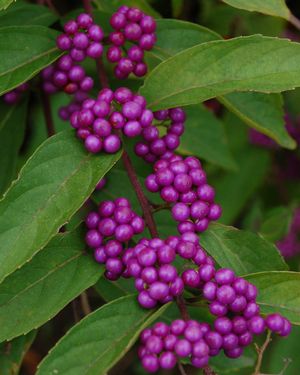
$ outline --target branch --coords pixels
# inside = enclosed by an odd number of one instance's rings
[[[86,291],[85,291],[81,293],[80,298],[82,310],[85,316],[89,315],[92,311],[92,310],[89,303],[88,296]]]
[[[186,307],[184,298],[182,296],[178,296],[176,300],[177,306],[180,312],[180,314],[183,320],[186,321],[190,320],[189,312],[188,311]]]
[[[179,371],[181,375],[187,375],[187,374],[181,362],[177,361],[179,362],[177,363]]]
[[[300,20],[297,18],[291,13],[290,12],[289,21],[296,29],[300,30]]]
[[[211,367],[209,366],[205,366],[203,369],[203,374],[206,375],[217,375],[217,373],[213,371]]]
[[[253,374],[254,375],[261,375],[261,371],[260,373],[263,357],[264,353],[268,346],[271,341],[271,332],[272,331],[268,330],[267,336],[264,343],[263,344],[260,348],[256,345],[256,350],[258,355],[255,370]]]
[[[129,156],[125,150],[123,152],[122,159],[125,167],[128,173],[129,178],[134,189],[140,204],[142,208],[146,224],[149,230],[152,237],[158,237],[158,232],[153,217],[152,213],[151,208],[141,186],[135,171]]]

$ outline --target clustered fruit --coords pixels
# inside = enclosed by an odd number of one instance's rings
[[[178,223],[178,230],[180,233],[189,232],[204,232],[207,228],[210,221],[219,219],[221,215],[221,207],[214,203],[215,191],[207,182],[206,175],[198,159],[192,156],[184,158],[178,155],[173,155],[169,158],[163,157],[154,164],[154,173],[148,176],[145,183],[147,189],[151,192],[159,192],[162,199],[166,202],[172,204],[172,216]]]
[[[97,99],[85,98],[70,115],[70,123],[77,131],[78,137],[84,139],[86,148],[93,153],[104,151],[109,153],[116,152],[121,146],[121,137],[142,137],[135,145],[135,154],[153,165],[153,173],[146,178],[145,185],[150,192],[158,193],[171,211],[173,219],[177,222],[178,235],[164,239],[158,238],[133,240],[134,236],[143,233],[145,225],[143,219],[133,212],[127,199],[123,198],[101,202],[97,212],[91,212],[86,219],[86,244],[94,250],[95,261],[105,265],[108,280],[116,280],[121,277],[134,279],[140,306],[149,309],[181,297],[187,287],[207,303],[210,312],[215,318],[213,327],[206,323],[193,321],[175,320],[169,326],[161,322],[143,331],[139,353],[144,369],[155,373],[159,368],[171,369],[183,358],[189,359],[191,364],[199,368],[206,366],[210,357],[217,355],[222,349],[229,358],[238,358],[243,352],[243,348],[251,344],[254,336],[261,334],[267,329],[284,336],[289,334],[291,327],[289,321],[278,314],[272,314],[264,318],[260,315],[260,308],[256,301],[257,288],[245,279],[237,277],[231,269],[217,269],[213,260],[204,250],[199,243],[198,233],[206,230],[210,221],[218,219],[221,215],[221,207],[214,201],[215,191],[207,182],[206,174],[199,160],[192,156],[184,157],[174,154],[180,143],[180,138],[184,131],[185,113],[181,108],[162,110],[154,113],[147,109],[145,99],[123,87],[114,92],[107,88],[100,91]],[[124,78],[132,72],[138,76],[137,67],[142,63],[143,49],[153,47],[155,24],[152,19],[135,8],[122,7],[112,16],[111,24],[115,31],[110,34],[110,40],[114,45],[108,49],[107,55],[109,60],[116,63],[115,73],[118,78]],[[127,52],[124,47],[126,39],[134,43]],[[114,137],[113,148],[105,143],[110,137]],[[180,258],[185,264],[182,269],[175,265]]]
[[[104,34],[100,26],[96,25],[90,15],[84,13],[64,25],[64,33],[57,38],[57,47],[66,53],[42,72],[43,88],[47,94],[63,91],[73,96],[72,102],[59,110],[60,116],[71,124],[89,152],[94,153],[116,153],[121,147],[123,137],[142,137],[135,145],[135,153],[145,161],[153,164],[153,173],[146,178],[145,185],[150,192],[158,193],[171,211],[172,217],[177,223],[178,235],[166,238],[133,238],[144,233],[145,225],[143,218],[134,212],[128,200],[122,197],[101,202],[97,210],[89,213],[86,218],[86,243],[94,252],[94,257],[97,262],[105,265],[105,276],[110,280],[116,280],[121,277],[134,279],[140,306],[150,309],[178,298],[182,299],[185,287],[192,291],[206,302],[210,312],[215,318],[213,325],[192,320],[174,320],[170,325],[160,322],[142,332],[139,356],[146,371],[155,372],[160,368],[171,369],[183,358],[188,359],[193,366],[201,368],[207,365],[210,357],[215,356],[222,350],[230,358],[238,358],[243,352],[243,348],[251,344],[255,335],[261,335],[266,329],[286,337],[292,329],[289,321],[278,314],[271,314],[263,318],[256,300],[257,288],[245,279],[237,276],[231,269],[217,269],[213,260],[200,245],[198,234],[204,232],[212,220],[217,220],[221,215],[221,207],[215,203],[215,191],[207,182],[206,174],[199,160],[193,156],[183,157],[175,154],[184,131],[185,113],[180,107],[154,112],[147,109],[145,98],[124,87],[114,90],[103,88],[95,99],[88,96],[93,86],[93,81],[79,64],[87,57],[99,59],[103,52]],[[111,18],[110,23],[114,30],[109,36],[108,61],[116,64],[113,71],[118,79],[127,78],[130,73],[140,77],[146,74],[147,70],[143,53],[152,49],[156,40],[156,21],[138,9],[122,6]],[[4,96],[5,102],[15,103],[28,85],[24,84]],[[101,179],[95,189],[102,190],[107,180]],[[183,268],[176,266],[178,259],[184,264]]]
[[[162,110],[153,113],[155,121],[150,128],[144,129],[141,135],[143,140],[137,143],[135,147],[135,151],[136,155],[143,158],[146,162],[153,163],[162,157],[167,159],[173,155],[173,151],[177,149],[180,143],[180,136],[184,133],[185,112],[180,108],[174,108],[169,110]],[[160,136],[159,128],[164,128],[166,134]]]
[[[185,321],[180,319],[173,321],[169,326],[162,322],[158,322],[151,328],[145,329],[141,334],[141,344],[138,350],[138,354],[144,368],[148,372],[153,373],[160,369],[173,369],[179,360],[185,359],[185,363],[188,359],[191,365],[197,368],[202,368],[208,365],[210,357],[216,356],[223,350],[225,355],[230,358],[237,358],[242,355],[244,347],[249,345],[253,340],[253,336],[262,333],[266,328],[282,336],[286,336],[290,333],[291,327],[289,321],[278,314],[271,314],[264,319],[260,317],[248,321],[241,316],[229,317],[220,317],[215,320],[213,327],[204,322],[200,323],[194,320]]]
[[[83,101],[80,110],[73,112],[70,118],[71,126],[77,130],[77,136],[85,141],[85,146],[88,151],[93,153],[97,153],[103,150],[107,153],[114,153],[120,149],[121,145],[120,132],[125,136],[131,138],[140,135],[142,131],[151,125],[153,118],[153,114],[150,110],[146,109],[146,101],[142,96],[133,94],[128,88],[121,87],[114,92],[106,87],[100,91],[96,100],[92,99],[87,99]]]
[[[126,6],[121,6],[117,12],[113,14],[110,20],[110,23],[114,31],[110,33],[109,40],[112,45],[109,48],[107,52],[107,58],[110,63],[117,63],[114,70],[115,76],[119,79],[123,79],[128,77],[132,73],[138,77],[144,76],[147,72],[147,66],[144,60],[144,51],[148,51],[152,49],[156,41],[156,37],[155,33],[156,27],[156,22],[152,17],[145,14],[140,10],[136,8],[130,8]],[[127,48],[127,41],[131,45]]]
[[[119,198],[113,201],[104,201],[99,204],[98,212],[93,211],[89,213],[86,219],[86,225],[88,229],[85,240],[88,246],[94,249],[94,256],[97,262],[105,264],[106,268],[106,277],[111,280],[115,280],[120,277],[124,270],[124,265],[122,261],[122,256],[124,252],[123,245],[128,243],[132,239],[134,235],[141,234],[144,230],[144,220],[132,210],[129,201],[125,198]]]

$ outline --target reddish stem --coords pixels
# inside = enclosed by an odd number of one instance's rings
[[[143,191],[132,163],[128,153],[124,150],[122,155],[122,159],[125,167],[128,173],[129,178],[134,189],[140,204],[142,208],[146,224],[149,230],[152,237],[158,237],[158,233],[157,230],[156,225],[153,218],[151,208],[145,195]]]
[[[186,321],[190,320],[190,317],[187,309],[185,303],[184,298],[182,296],[178,296],[176,302],[182,318],[185,322]]]

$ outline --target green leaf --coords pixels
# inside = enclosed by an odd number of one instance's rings
[[[277,94],[268,95],[259,93],[243,93],[239,92],[217,97],[227,108],[238,116],[248,125],[254,128],[276,140],[281,146],[292,149],[296,146],[295,142],[289,135],[285,128],[284,124],[283,115],[284,115],[282,106],[283,102],[281,95]],[[176,20],[161,19],[157,21],[157,42],[151,53],[161,61],[163,61],[188,48],[210,41],[222,39],[221,35],[201,26],[188,22]]]
[[[84,232],[79,227],[76,231],[59,234],[46,246],[44,250],[35,256],[31,261],[15,272],[6,278],[0,286],[0,322],[1,326],[0,341],[8,340],[39,327],[53,317],[71,301],[86,289],[95,284],[103,272],[103,268],[98,265],[94,260],[92,256],[82,252],[85,247]]]
[[[181,139],[179,151],[184,154],[189,155],[195,155],[207,161],[227,169],[236,169],[237,165],[234,160],[230,151],[222,122],[215,117],[211,112],[200,105],[186,107],[185,110],[187,115],[186,124],[186,130]]]
[[[119,280],[113,282],[108,280],[104,275],[95,285],[94,287],[104,300],[108,302],[112,301],[116,299],[133,293],[137,291],[136,290],[134,286],[134,284],[131,279],[120,278]]]
[[[292,330],[289,336],[284,339],[284,340],[280,337],[277,338],[273,336],[272,344],[270,345],[269,349],[264,356],[263,369],[265,373],[271,374],[294,375],[298,373],[300,366],[299,346],[300,328],[299,326],[293,326]],[[284,365],[288,360],[288,365],[287,369],[283,372]]]
[[[260,149],[254,149],[246,146],[235,158],[238,164],[238,171],[228,173],[225,175],[219,176],[214,180],[212,182],[216,190],[216,201],[223,207],[223,213],[220,221],[225,224],[232,224],[238,218],[249,199],[253,196],[254,192],[261,186],[268,172],[270,164],[270,155],[266,150]]]
[[[221,36],[209,29],[199,25],[185,21],[170,19],[160,19],[156,20],[157,24],[157,41],[151,52],[153,55],[161,60],[164,60],[186,49],[202,43],[221,39]]]
[[[253,369],[255,362],[257,354],[250,345],[245,350],[242,356],[234,360],[225,356],[225,354],[221,352],[217,356],[210,358],[210,365],[218,374],[227,375],[237,374],[236,375],[250,374]]]
[[[9,7],[10,5],[11,4],[17,0],[0,0],[0,10],[3,10]]]
[[[10,90],[24,82],[30,79],[45,67],[57,59],[62,53],[57,49],[55,40],[58,32],[42,26],[8,26],[0,28],[0,52],[1,56],[0,77],[0,95]]]
[[[277,241],[281,239],[288,233],[293,216],[293,210],[289,207],[282,206],[280,207],[276,207],[269,211],[265,219],[262,224],[260,229],[260,233],[268,240],[273,242]]]
[[[161,63],[149,74],[140,90],[141,94],[145,96],[151,108],[155,110],[197,103],[208,99],[235,91],[255,91],[268,93],[286,91],[300,86],[300,45],[286,40],[255,35],[247,37],[240,37],[227,40],[214,41],[201,44],[183,51]]]
[[[104,375],[127,352],[134,343],[142,330],[164,312],[168,305],[162,307],[154,312],[142,309],[138,304],[136,300],[136,295],[132,296],[123,297],[105,305],[82,320],[65,335],[50,352],[40,365],[36,375],[62,374],[67,375]]]
[[[37,252],[41,250],[58,231],[80,207],[90,195],[97,183],[119,159],[121,152],[114,155],[92,155],[87,153],[82,145],[75,136],[71,129],[50,138],[39,147],[22,169],[18,178],[7,192],[0,204],[0,240],[1,244],[0,255],[0,280],[2,281],[6,276],[31,259]]]
[[[48,26],[55,22],[57,18],[47,7],[39,5],[35,5],[27,3],[21,1],[14,4],[6,10],[0,13],[0,23],[1,27],[7,26],[18,25],[37,25]]]
[[[1,163],[0,186],[0,197],[8,187],[12,180],[16,176],[18,154],[24,138],[27,109],[27,100],[17,105],[13,106],[8,105],[1,101],[0,106],[0,157]]]
[[[0,371],[1,375],[18,375],[24,356],[30,347],[36,335],[36,331],[32,331],[25,336],[18,337],[10,342],[2,343],[0,345]]]
[[[300,296],[299,292],[300,288],[300,273],[296,272],[264,272],[260,273],[252,274],[246,277],[249,281],[257,286],[259,291],[257,301],[261,308],[262,314],[267,314],[276,312],[280,313],[287,318],[294,324],[300,325]]]
[[[205,249],[217,262],[222,267],[231,268],[239,275],[244,275],[248,273],[273,270],[286,270],[287,266],[278,251],[275,245],[267,241],[263,238],[251,232],[235,229],[237,228],[214,223],[209,226],[207,231],[201,235],[200,240],[201,244]]]
[[[290,12],[284,0],[263,0],[265,1],[257,0],[250,0],[252,1],[244,0],[222,0],[226,3],[234,7],[250,11],[254,11],[269,15],[274,16],[280,17],[289,20]]]
[[[268,95],[260,93],[250,92],[246,92],[242,93],[232,93],[218,98],[226,107],[243,120],[246,124],[272,138],[279,144],[284,147],[291,149],[296,148],[296,143],[286,130],[284,121],[283,100],[281,94],[270,94]]]

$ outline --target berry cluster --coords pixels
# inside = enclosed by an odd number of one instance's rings
[[[81,62],[87,57],[95,59],[100,58],[103,52],[103,47],[101,42],[104,36],[103,30],[98,25],[94,23],[92,18],[89,14],[82,13],[74,20],[68,21],[64,26],[64,33],[59,35],[57,39],[57,47],[63,51],[67,51],[72,60],[76,62]]]
[[[3,95],[3,99],[6,104],[12,105],[17,104],[20,100],[22,96],[23,93],[29,89],[29,84],[27,83],[23,83],[14,89],[10,91]]]
[[[94,82],[92,78],[86,75],[84,68],[74,62],[70,55],[65,55],[60,57],[55,64],[49,66],[43,70],[41,74],[43,81],[43,90],[48,94],[53,94],[59,91],[63,91],[68,94],[74,94],[80,91],[85,93],[90,91],[93,87]]]
[[[208,365],[210,357],[216,356],[222,349],[228,358],[237,358],[241,356],[243,352],[243,348],[251,343],[253,339],[253,334],[257,334],[258,328],[261,333],[267,328],[282,336],[287,336],[290,332],[291,327],[289,322],[278,314],[271,314],[264,319],[262,318],[254,324],[253,321],[248,321],[242,317],[237,316],[233,318],[221,317],[216,319],[212,329],[208,323],[200,323],[194,320],[185,321],[180,319],[174,320],[169,326],[162,322],[156,323],[152,328],[148,328],[143,331],[140,336],[141,344],[138,351],[138,354],[145,370],[151,373],[158,371],[160,368],[165,369],[172,369],[182,359],[189,360],[192,365],[197,368],[202,368]]]
[[[147,189],[151,192],[159,192],[162,199],[166,202],[172,204],[172,216],[178,223],[178,229],[180,233],[189,232],[202,232],[206,230],[210,221],[218,219],[221,215],[221,207],[214,203],[215,192],[213,188],[207,184],[206,175],[198,159],[194,157],[186,157],[185,159],[177,155],[173,155],[167,159],[163,157],[154,164],[154,173],[148,176],[145,183]]]
[[[109,40],[112,45],[107,52],[107,58],[110,63],[117,63],[114,70],[115,76],[119,79],[123,79],[128,77],[132,73],[138,77],[144,76],[147,72],[147,66],[144,60],[144,50],[148,51],[152,49],[156,41],[156,37],[155,33],[156,27],[156,21],[150,16],[145,14],[140,10],[136,8],[130,8],[126,6],[121,6],[116,13],[113,14],[110,20],[111,25],[115,31],[111,32],[109,36]],[[128,40],[132,44],[126,51],[125,44]]]
[[[97,153],[103,150],[108,153],[114,153],[120,149],[121,145],[121,140],[117,132],[121,131],[125,136],[130,138],[138,136],[143,130],[151,125],[153,118],[152,112],[146,108],[146,101],[142,96],[134,95],[128,88],[119,88],[114,92],[109,89],[104,89],[100,91],[96,100],[92,99],[88,99],[84,100],[80,110],[72,113],[70,120],[71,124],[77,131],[77,136],[85,141],[85,146],[88,151],[93,153]]]
[[[142,135],[143,141],[138,142],[135,147],[135,152],[137,156],[141,157],[146,161],[150,163],[157,161],[160,157],[166,158],[170,157],[175,149],[177,149],[180,143],[180,136],[183,134],[184,130],[185,112],[180,108],[173,108],[173,109],[154,112],[154,117],[158,122],[143,130]],[[159,128],[160,127],[166,128],[166,134],[160,137]]]
[[[123,276],[135,278],[135,286],[139,293],[138,300],[141,306],[148,309],[154,308],[159,303],[163,304],[182,294],[184,287],[183,281],[179,276],[176,268],[171,264],[174,260],[176,256],[176,245],[178,241],[176,237],[171,237],[164,241],[158,238],[154,238],[150,240],[146,239],[141,239],[137,245],[133,248],[128,249],[124,254],[123,261],[126,268]]]
[[[116,280],[123,273],[124,267],[121,257],[123,254],[123,244],[128,243],[134,235],[142,233],[144,229],[144,220],[132,210],[129,201],[125,198],[119,198],[113,201],[104,201],[98,205],[98,212],[90,212],[86,219],[86,224],[88,231],[86,234],[86,242],[88,246],[94,249],[94,255],[97,262],[106,264],[106,277],[111,280]]]

